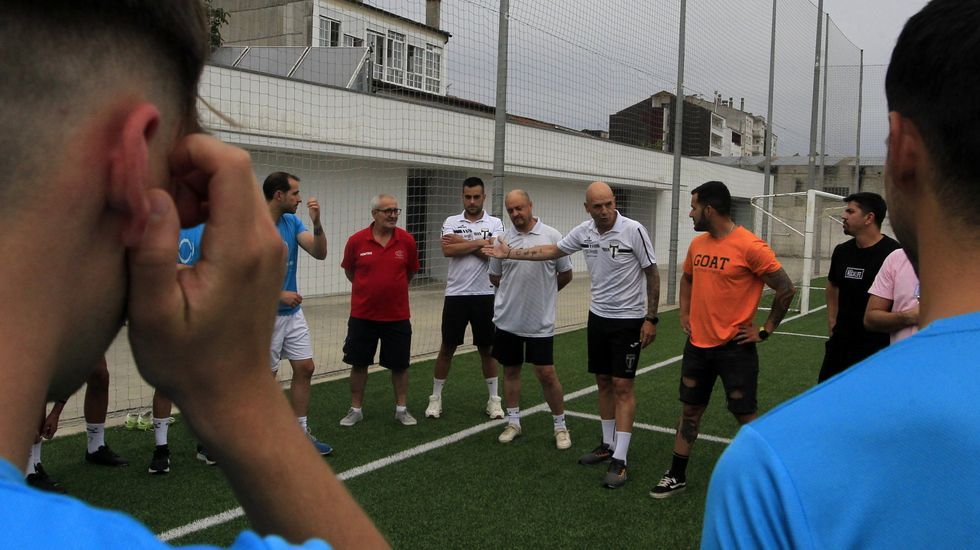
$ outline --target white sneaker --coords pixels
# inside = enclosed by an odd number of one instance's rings
[[[352,408],[350,408],[347,414],[340,421],[340,425],[347,427],[353,426],[357,423],[363,420],[363,413],[359,411],[356,411]]]
[[[395,420],[405,426],[412,426],[417,424],[417,420],[411,415],[407,409],[405,411],[400,413],[396,411],[395,416]]]
[[[522,431],[520,426],[508,423],[504,430],[498,437],[498,441],[501,443],[509,443],[521,435]]]
[[[434,395],[430,395],[429,400],[429,404],[425,412],[425,417],[438,418],[440,417],[442,410],[441,396]]]
[[[561,450],[565,450],[570,448],[572,444],[569,430],[562,428],[564,429],[559,429],[554,432],[554,435],[557,449]]]
[[[502,401],[499,396],[491,396],[487,402],[486,411],[487,415],[492,419],[503,419],[505,415],[501,405]]]

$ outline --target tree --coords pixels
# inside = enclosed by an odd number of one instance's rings
[[[210,30],[209,42],[212,50],[216,49],[222,45],[223,40],[221,34],[221,26],[228,23],[229,12],[222,8],[214,8],[212,5],[212,0],[204,0],[208,15]]]

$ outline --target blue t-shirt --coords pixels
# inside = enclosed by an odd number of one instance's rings
[[[204,223],[191,228],[181,230],[179,238],[178,259],[178,263],[186,265],[194,265],[200,257],[200,245],[201,239],[204,229]]]
[[[980,312],[936,321],[915,335],[893,345],[743,427],[716,466],[709,489],[702,540],[703,548],[975,548],[980,546],[980,376],[976,355],[980,334]]]
[[[277,223],[277,228],[288,249],[286,271],[282,290],[298,292],[297,281],[298,239],[298,235],[307,231],[301,220],[294,214],[287,213],[282,215]],[[290,307],[279,302],[278,315],[291,315],[300,309],[300,306]]]
[[[64,548],[101,550],[107,548],[148,549],[172,548],[157,538],[151,531],[131,517],[122,513],[95,508],[72,497],[43,492],[26,485],[22,473],[7,461],[0,459],[0,516],[4,521],[4,530],[0,537],[0,546],[7,548]],[[297,548],[277,536],[262,537],[251,531],[243,531],[230,548],[246,550]],[[329,545],[317,539],[311,539],[298,548],[313,550],[329,550]],[[208,546],[193,546],[188,548],[212,548]]]

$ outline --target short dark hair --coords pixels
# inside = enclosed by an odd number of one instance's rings
[[[731,209],[731,195],[727,187],[723,182],[717,181],[709,181],[702,184],[691,191],[692,195],[697,195],[697,202],[703,206],[710,206],[720,214],[726,216],[730,215]]]
[[[887,72],[885,86],[889,112],[893,111],[912,121],[917,127],[937,173],[934,183],[935,193],[943,200],[965,206],[951,211],[958,216],[968,216],[972,221],[980,207],[980,167],[975,158],[980,148],[980,136],[975,126],[980,117],[980,103],[973,100],[980,91],[980,7],[980,2],[965,0],[933,0],[907,22],[896,43]]]
[[[264,181],[263,186],[263,192],[267,201],[271,200],[277,191],[287,193],[290,189],[289,178],[299,182],[300,178],[287,172],[277,171],[268,175]]]
[[[876,225],[880,228],[885,218],[887,211],[887,206],[883,197],[875,193],[869,192],[857,192],[849,195],[843,199],[845,203],[855,202],[865,214],[870,213],[874,214]]]
[[[484,183],[482,179],[478,177],[467,177],[463,182],[463,188],[470,187],[470,188],[479,186],[485,193],[485,188]]]

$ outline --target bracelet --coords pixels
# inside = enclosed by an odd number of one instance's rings
[[[319,227],[314,227],[313,233],[315,236],[319,236],[324,234],[322,227],[323,226]]]

